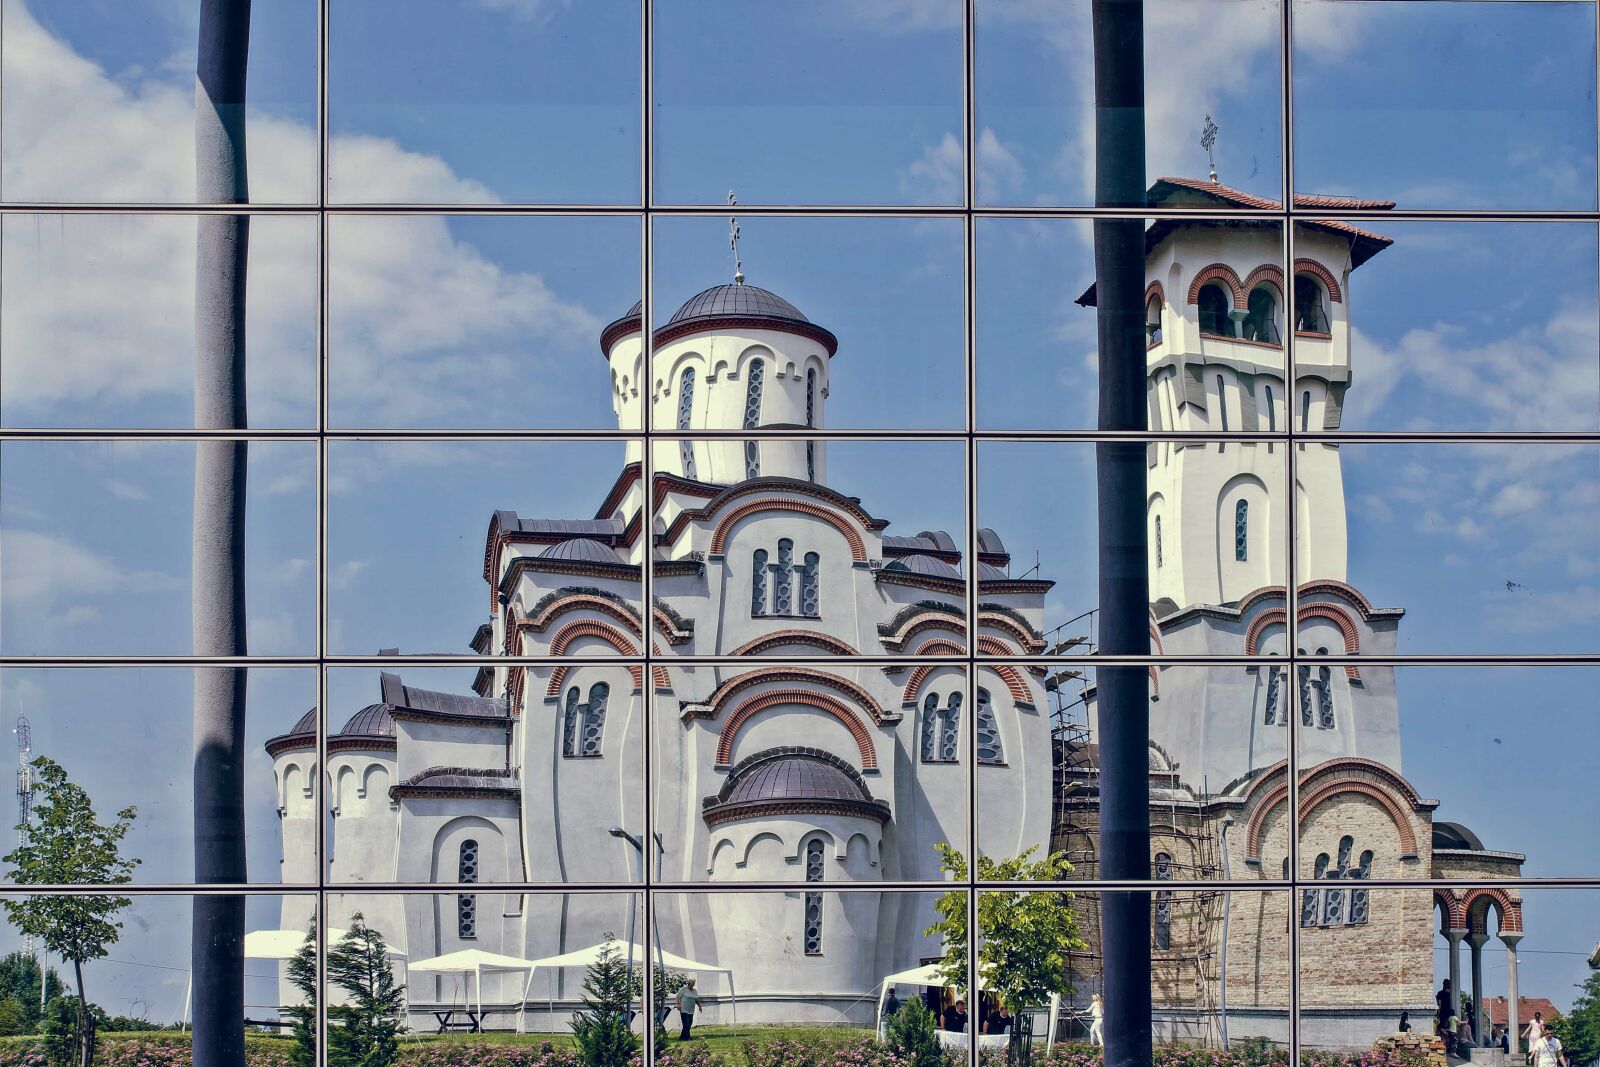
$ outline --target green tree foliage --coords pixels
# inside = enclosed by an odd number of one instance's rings
[[[328,1063],[337,1067],[387,1067],[394,1062],[398,1048],[397,1038],[404,1028],[404,986],[395,983],[390,955],[381,933],[367,925],[361,912],[352,916],[350,929],[327,953],[327,980],[345,995],[345,1003],[328,1005]]]
[[[577,1012],[571,1023],[581,1062],[587,1067],[627,1067],[640,1045],[629,1024],[632,1000],[627,962],[620,952],[608,945],[597,960],[589,967],[584,983],[584,1007]],[[612,935],[606,934],[607,941],[612,941]]]
[[[1579,986],[1580,994],[1574,1002],[1570,1012],[1552,1022],[1552,1027],[1561,1041],[1571,1063],[1575,1065],[1588,1065],[1600,1061],[1600,972],[1594,972]]]
[[[657,970],[654,975],[654,996],[655,1012],[653,1017],[657,1022],[656,1031],[658,1045],[664,1044],[668,1034],[661,1024],[669,1002],[688,981],[688,975],[671,969]],[[631,998],[643,1004],[644,968],[642,962],[634,971],[630,987]]]
[[[906,1001],[896,1013],[889,1018],[886,1031],[886,1044],[907,1067],[948,1067],[948,1061],[937,1036],[937,1020],[921,998],[914,997]]]
[[[316,1037],[318,994],[316,967],[316,931],[314,924],[308,929],[306,938],[298,952],[287,963],[287,974],[290,981],[303,996],[303,1002],[285,1009],[291,1020],[294,1045],[289,1054],[289,1067],[317,1067]]]
[[[32,955],[17,951],[0,958],[0,1004],[13,1000],[22,1014],[21,1029],[8,1029],[13,1017],[8,1014],[0,1018],[0,1033],[9,1034],[37,1033],[41,1021],[43,1002],[63,994],[63,984],[59,974],[53,967],[44,972],[45,996],[40,995],[41,968],[39,960]]]
[[[1088,947],[1082,940],[1070,893],[1055,891],[1030,892],[997,890],[978,894],[977,919],[979,928],[978,965],[986,990],[997,996],[1013,1010],[1042,1005],[1050,994],[1069,995],[1072,990],[1067,954]],[[967,895],[962,891],[943,895],[936,906],[940,917],[925,933],[943,939],[946,953],[939,967],[948,984],[964,990],[968,981],[967,924]],[[1061,851],[1042,859],[1032,859],[1033,847],[1004,861],[979,855],[976,875],[983,881],[1063,880],[1073,870]],[[942,841],[937,845],[943,869],[959,881],[967,880],[967,861],[959,851]]]
[[[137,815],[133,806],[120,810],[110,825],[99,822],[87,791],[69,780],[63,767],[43,755],[33,760],[33,821],[28,829],[27,841],[2,858],[13,867],[12,880],[19,884],[126,884],[140,860],[122,857],[119,850]],[[105,956],[122,929],[118,916],[131,902],[128,897],[92,895],[41,895],[0,901],[11,923],[22,933],[41,939],[50,951],[73,964],[77,988],[77,1015],[74,1025],[78,1065],[89,1067],[93,1062],[95,1025],[83,981],[83,963]]]

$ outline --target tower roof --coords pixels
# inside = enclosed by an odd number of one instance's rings
[[[764,288],[742,284],[721,284],[701,291],[680,306],[666,324],[655,332],[654,342],[659,345],[689,334],[717,328],[776,328],[815,340],[824,347],[830,357],[837,352],[838,341],[832,332],[812,322],[791,302]],[[623,337],[642,329],[642,302],[637,302],[626,313],[602,329],[600,344],[602,354],[608,357],[612,346]]]
[[[758,752],[735,765],[718,794],[703,801],[704,817],[711,824],[758,816],[806,813],[826,813],[854,815],[886,822],[890,816],[887,804],[874,799],[859,772],[839,758],[816,748],[788,746]]]
[[[730,315],[804,322],[810,322],[793,304],[768,290],[755,286],[739,284],[722,284],[704,290],[687,300],[670,319],[669,324],[700,318]]]
[[[391,707],[386,704],[378,703],[366,706],[351,717],[339,731],[337,736],[348,737],[393,737],[396,733]]]

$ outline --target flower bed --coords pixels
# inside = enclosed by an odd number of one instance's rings
[[[133,1034],[102,1034],[98,1036],[95,1060],[96,1067],[192,1067],[191,1036],[188,1032],[168,1031],[150,1031]],[[280,1038],[246,1035],[245,1054],[247,1067],[287,1067],[292,1042]],[[7,1038],[0,1046],[0,1067],[47,1067],[44,1040],[38,1037]]]

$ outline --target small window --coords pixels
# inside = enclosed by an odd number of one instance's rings
[[[591,687],[583,721],[582,748],[582,755],[586,757],[599,757],[602,753],[602,744],[609,691],[609,684],[599,681]]]
[[[1248,501],[1242,499],[1236,502],[1235,515],[1235,561],[1248,561],[1248,538],[1249,516]]]
[[[693,368],[685,368],[680,379],[679,393],[678,430],[687,430],[691,428],[691,422],[695,380],[695,372]],[[685,439],[680,444],[683,473],[686,478],[695,479],[696,475],[692,441]]]
[[[1161,515],[1156,515],[1154,519],[1154,539],[1156,563],[1159,570],[1164,564],[1164,558]]]
[[[577,754],[580,716],[580,693],[578,687],[573,687],[568,690],[563,714],[563,756],[572,757]]]
[[[1227,432],[1230,428],[1228,415],[1226,383],[1223,376],[1219,374],[1216,378],[1220,423],[1222,432]]]
[[[1309,432],[1309,425],[1311,401],[1311,392],[1308,390],[1303,392],[1302,399],[1300,426],[1301,432]]]
[[[957,762],[959,753],[960,711],[963,695],[959,692],[950,694],[941,718],[940,743],[940,762]]]
[[[823,946],[823,894],[816,892],[807,892],[804,896],[804,949],[806,955],[821,955]],[[821,839],[813,839],[806,847],[806,882],[811,883],[821,882],[824,877],[824,845]]]
[[[761,617],[767,615],[767,570],[768,552],[764,549],[758,549],[753,552],[751,577],[752,581],[751,608],[752,617]]]
[[[1172,908],[1172,894],[1170,890],[1158,890],[1155,895],[1154,910],[1153,948],[1158,951],[1166,951],[1170,949]],[[1172,880],[1172,860],[1169,854],[1163,852],[1156,855],[1154,865],[1154,876],[1156,880]]]
[[[1242,325],[1243,339],[1275,344],[1282,343],[1276,324],[1276,299],[1271,289],[1265,286],[1258,286],[1249,293],[1246,317]]]
[[[793,560],[793,541],[788,539],[780,539],[777,548],[777,561],[772,568],[773,594],[773,614],[780,616],[788,616],[793,614],[792,590]]]
[[[479,848],[477,840],[466,840],[461,843],[458,861],[458,882],[464,884],[476,884],[479,879]],[[458,899],[458,937],[463,940],[476,939],[476,894],[459,894]]]
[[[921,754],[922,762],[939,762],[939,749],[938,698],[936,694],[930,692],[924,699],[921,722],[922,739]]]
[[[976,694],[976,721],[978,762],[983,763],[998,764],[1004,761],[1003,748],[997,721],[992,705],[991,695],[987,689],[979,688]]]
[[[801,615],[812,618],[819,618],[820,610],[820,558],[818,553],[806,553],[804,565],[801,572]]]
[[[1300,274],[1295,277],[1296,331],[1319,333],[1329,333],[1329,325],[1324,303],[1322,287],[1314,277],[1308,274]]]
[[[1229,299],[1220,285],[1208,284],[1202,287],[1198,296],[1199,325],[1201,333],[1230,338],[1234,336],[1232,320],[1229,313]]]
[[[1265,406],[1267,418],[1267,428],[1269,432],[1275,431],[1275,407],[1273,391],[1270,385],[1265,385]]]
[[[1297,677],[1300,702],[1300,720],[1303,727],[1313,727],[1313,700],[1311,675],[1310,666],[1301,663],[1297,668]]]
[[[1281,668],[1275,665],[1271,665],[1266,668],[1268,676],[1266,698],[1265,725],[1287,725],[1288,718],[1281,707]]]
[[[744,429],[756,429],[760,425],[765,365],[762,359],[752,359],[748,366],[748,379],[744,421]],[[760,476],[760,462],[759,443],[752,440],[745,443],[746,477],[752,479]]]
[[[1145,327],[1148,345],[1153,346],[1159,344],[1162,339],[1162,316],[1163,312],[1161,298],[1156,295],[1152,295],[1146,306],[1146,318]]]
[[[806,426],[813,429],[816,425],[815,416],[817,379],[815,368],[808,368],[806,380],[807,387],[806,398]],[[807,479],[814,483],[817,479],[815,457],[815,440],[807,438],[806,447]]]
[[[1318,697],[1318,728],[1323,729],[1334,729],[1335,721],[1332,682],[1332,672],[1329,666],[1324,665],[1319,668]]]

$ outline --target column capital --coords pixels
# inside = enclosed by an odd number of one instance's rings
[[[1475,932],[1467,934],[1465,938],[1466,942],[1475,949],[1479,949],[1490,940],[1490,935],[1485,932]]]
[[[1514,950],[1517,945],[1523,938],[1524,934],[1520,932],[1502,932],[1497,935],[1502,942],[1510,949]]]
[[[1444,936],[1452,943],[1458,943],[1468,935],[1469,931],[1465,928],[1449,928],[1443,931]]]

